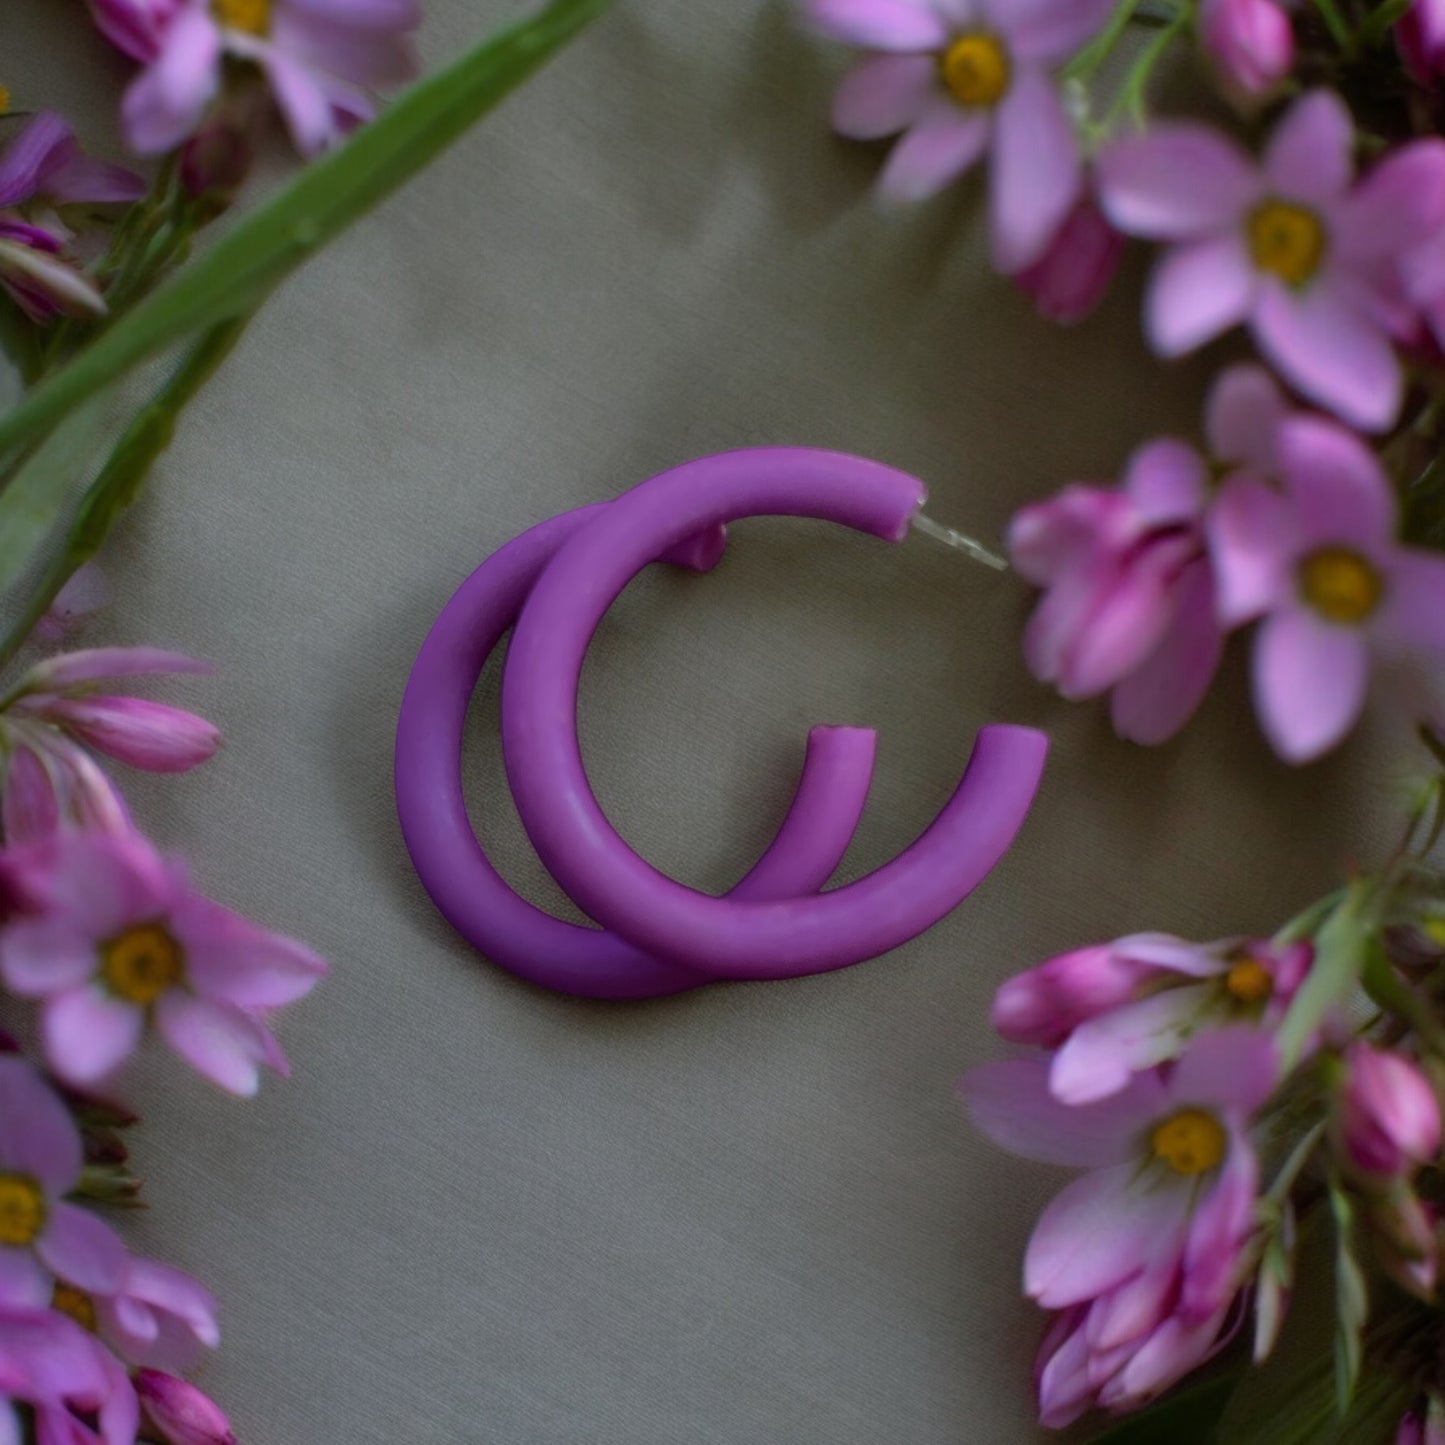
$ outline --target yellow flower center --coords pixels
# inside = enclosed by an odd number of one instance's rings
[[[45,1196],[37,1182],[27,1176],[0,1172],[0,1245],[15,1247],[29,1246],[40,1236],[45,1227],[47,1212]]]
[[[1302,286],[1313,278],[1324,259],[1328,238],[1324,224],[1315,212],[1299,204],[1278,200],[1268,200],[1251,212],[1248,222],[1248,240],[1254,263],[1259,269],[1273,274],[1291,286]]]
[[[1325,547],[1306,557],[1300,567],[1300,587],[1304,600],[1330,622],[1341,624],[1357,624],[1369,617],[1380,601],[1383,585],[1380,575],[1370,563],[1353,550],[1341,547]]]
[[[271,0],[212,0],[212,12],[216,20],[224,27],[257,37],[269,34],[271,26]]]
[[[0,116],[7,114],[11,108],[12,102],[12,94],[8,87],[0,83]]]
[[[1194,1177],[1215,1168],[1224,1158],[1227,1148],[1227,1138],[1224,1128],[1212,1114],[1198,1109],[1184,1109],[1156,1127],[1151,1137],[1153,1155],[1164,1162],[1177,1174]]]
[[[995,106],[1004,96],[1011,85],[1011,62],[1007,51],[997,37],[984,33],[967,34],[954,41],[942,55],[940,61],[943,80],[950,93],[963,105],[978,108]]]
[[[54,1287],[51,1303],[51,1309],[67,1316],[88,1332],[95,1333],[97,1326],[97,1314],[93,1299],[85,1292],[62,1282],[57,1282]]]
[[[1225,976],[1225,986],[1228,993],[1241,1003],[1252,1004],[1268,1000],[1273,993],[1274,981],[1268,969],[1254,958],[1248,955],[1242,955],[1233,963]]]
[[[113,994],[126,1002],[144,1007],[152,1004],[164,993],[182,981],[184,971],[182,951],[170,933],[159,925],[145,924],[129,929],[101,947],[102,979]]]

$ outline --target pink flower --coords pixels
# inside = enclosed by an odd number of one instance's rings
[[[408,80],[417,67],[408,35],[421,21],[418,0],[351,0],[343,5],[331,0],[181,0],[173,14],[159,26],[158,50],[124,97],[122,113],[129,144],[143,154],[172,150],[196,132],[211,102],[219,96],[227,63],[253,64],[265,74],[299,152],[309,157],[331,146],[375,112],[369,91]]]
[[[1436,1157],[1441,1147],[1441,1108],[1434,1089],[1417,1064],[1395,1052],[1357,1041],[1345,1055],[1345,1079],[1339,1096],[1338,1127],[1342,1144],[1353,1166],[1363,1174],[1388,1178],[1412,1175],[1418,1167]]]
[[[285,1073],[285,1057],[261,1016],[306,995],[325,972],[325,963],[298,943],[265,931],[191,891],[181,865],[162,860],[139,835],[70,834],[34,849],[19,861],[40,907],[0,931],[0,975],[15,994],[43,1001],[42,1038],[50,1067],[69,1083],[82,1088],[105,1078],[133,1053],[149,1023],[182,1059],[224,1089],[247,1097],[257,1091],[260,1064]]]
[[[29,1310],[0,1312],[0,1441],[13,1445],[28,1439],[12,1402],[26,1403],[42,1418],[68,1414],[67,1403],[86,1411],[104,1409],[107,1417],[123,1427],[124,1416],[110,1404],[116,1385],[87,1336],[67,1319],[50,1312]],[[134,1438],[133,1427],[129,1437],[115,1433],[105,1445],[129,1445]]]
[[[1075,129],[1050,74],[1094,33],[1110,10],[1110,0],[816,0],[805,0],[805,13],[815,29],[836,40],[873,52],[845,79],[832,111],[836,130],[853,139],[872,140],[903,132],[881,176],[880,193],[889,200],[914,201],[929,198],[959,178],[989,150],[993,257],[997,268],[1011,275],[1039,261],[1080,196],[1084,173]]]
[[[1393,1445],[1445,1445],[1445,1408],[1438,1396],[1431,1394],[1414,1407],[1401,1419]]]
[[[1180,1057],[1193,1037],[1204,1029],[1248,1021],[1270,1029],[1278,1024],[1314,961],[1309,944],[1278,946],[1267,940],[1231,939],[1200,946],[1166,934],[1140,934],[1058,956],[1003,983],[995,998],[991,1022],[1005,1040],[1057,1049],[1049,1065],[1049,1089],[1058,1100],[1073,1105],[1092,1103],[1125,1089],[1135,1075]]]
[[[1415,4],[1396,25],[1395,32],[1398,45],[1408,71],[1419,84],[1428,85],[1445,67],[1445,4],[1440,0],[1416,0]]]
[[[88,0],[96,25],[110,41],[132,59],[145,63],[153,61],[160,53],[162,37],[182,4],[182,0]]]
[[[1078,1106],[1062,1105],[1049,1090],[1047,1061],[1030,1057],[982,1067],[965,1078],[963,1089],[976,1124],[1003,1148],[1041,1162],[1088,1167],[1091,1171],[1069,1185],[1044,1212],[1030,1241],[1025,1262],[1025,1292],[1046,1308],[1068,1311],[1047,1340],[1040,1375],[1041,1404],[1048,1424],[1065,1423],[1095,1401],[1108,1408],[1128,1409],[1174,1381],[1211,1351],[1246,1270],[1258,1184],[1258,1163],[1249,1131],[1253,1117],[1274,1089],[1278,1064],[1269,1038],[1249,1028],[1231,1028],[1201,1035],[1170,1071],[1138,1074],[1123,1091],[1102,1102]]]
[[[1152,346],[1163,355],[1182,355],[1239,324],[1247,324],[1262,352],[1298,391],[1358,427],[1381,431],[1396,419],[1402,399],[1402,370],[1390,338],[1411,324],[1397,271],[1400,258],[1445,224],[1445,140],[1422,140],[1397,149],[1356,185],[1352,179],[1353,126],[1348,110],[1334,93],[1316,90],[1295,101],[1275,130],[1261,167],[1216,130],[1193,124],[1166,125],[1111,146],[1099,159],[1101,202],[1110,221],[1127,234],[1176,243],[1155,269],[1146,304],[1146,327]]]
[[[83,1162],[81,1140],[72,1119],[58,1097],[30,1064],[14,1056],[0,1056],[0,1298],[6,1310],[43,1308],[51,1302],[51,1274],[75,1281],[82,1289],[112,1293],[121,1283],[126,1257],[124,1246],[106,1225],[88,1211],[68,1202],[65,1196],[78,1184]]]
[[[1259,95],[1271,89],[1289,73],[1295,59],[1295,42],[1291,20],[1279,0],[1201,0],[1198,22],[1201,43],[1215,61],[1226,80],[1248,95]]]
[[[1291,762],[1309,761],[1334,747],[1352,727],[1363,707],[1372,656],[1410,664],[1437,664],[1445,654],[1445,557],[1396,544],[1396,498],[1377,458],[1355,434],[1320,417],[1300,416],[1283,423],[1278,434],[1284,494],[1259,486],[1239,494],[1230,536],[1215,552],[1230,623],[1265,615],[1253,652],[1255,701],[1262,723],[1277,753]]]
[[[126,833],[132,827],[122,799],[80,744],[129,765],[157,772],[183,772],[211,758],[220,740],[214,725],[188,711],[141,699],[93,693],[94,686],[128,676],[209,671],[206,665],[181,654],[139,648],[91,650],[58,655],[32,668],[19,682],[0,714],[0,746],[8,753],[3,800],[5,835],[11,845],[40,841],[66,825]]]
[[[1041,315],[1059,324],[1074,324],[1092,312],[1110,288],[1123,257],[1124,239],[1110,226],[1090,196],[1076,204],[1039,260],[1015,276],[1016,283],[1033,299]]]
[[[1045,592],[1023,636],[1025,658],[1033,674],[1071,699],[1093,697],[1113,688],[1112,719],[1120,735],[1142,743],[1162,742],[1186,723],[1209,687],[1222,650],[1222,636],[1214,620],[1214,590],[1199,526],[1193,516],[1159,513],[1153,499],[1167,487],[1176,459],[1171,452],[1146,446],[1131,460],[1122,490],[1070,487],[1053,499],[1021,510],[1010,525],[1009,552],[1016,570]]]
[[[169,1445],[238,1445],[226,1417],[213,1400],[189,1383],[158,1371],[143,1369],[135,1376],[135,1385],[144,1406],[147,1419]]]

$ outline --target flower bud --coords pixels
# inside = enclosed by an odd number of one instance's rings
[[[1009,1042],[1056,1046],[1084,1021],[1131,1001],[1142,982],[1158,970],[1119,954],[1112,945],[1100,945],[1076,950],[1056,957],[1005,982],[997,991],[991,1013],[992,1026]]]
[[[205,203],[210,210],[217,213],[227,207],[250,173],[255,157],[253,144],[245,129],[225,117],[206,125],[186,143],[181,152],[179,174],[183,188],[193,200]]]
[[[1346,1077],[1339,1097],[1338,1124],[1342,1146],[1355,1168],[1365,1175],[1388,1178],[1406,1175],[1439,1152],[1441,1145],[1441,1108],[1431,1083],[1416,1064],[1396,1053],[1359,1042],[1346,1050]]]
[[[1416,0],[1415,4],[1397,24],[1395,32],[1398,47],[1408,72],[1420,84],[1430,84],[1435,75],[1445,69],[1445,0]]]
[[[1070,213],[1041,259],[1015,277],[1016,282],[1034,301],[1037,309],[1046,319],[1065,325],[1078,322],[1092,312],[1108,291],[1120,266],[1125,247],[1124,238],[1110,225],[1092,199],[1086,198]]]
[[[1291,70],[1295,56],[1295,41],[1291,21],[1277,0],[1203,0],[1199,12],[1199,38],[1228,81],[1251,97],[1270,90]]]
[[[181,6],[183,0],[90,0],[90,6],[95,23],[108,40],[132,59],[145,64],[155,60],[159,54],[161,37],[169,23]]]
[[[238,1445],[227,1419],[215,1402],[191,1384],[159,1371],[141,1368],[134,1376],[134,1384],[151,1426],[170,1445]]]

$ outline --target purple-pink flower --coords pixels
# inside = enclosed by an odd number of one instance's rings
[[[421,21],[418,0],[199,0],[181,0],[172,7],[96,0],[111,35],[130,37],[147,63],[124,97],[122,113],[129,144],[143,154],[173,150],[198,130],[209,107],[221,93],[227,65],[253,65],[265,75],[298,150],[309,157],[329,147],[374,113],[373,90],[406,81],[417,68],[409,35]],[[134,11],[135,26],[123,28],[119,16]]]
[[[1090,195],[1075,205],[1040,259],[1014,277],[1018,286],[1032,297],[1041,316],[1064,326],[1082,320],[1094,310],[1112,285],[1123,256],[1125,239],[1109,224]]]
[[[995,995],[992,1024],[1005,1040],[1055,1049],[1049,1065],[1049,1089],[1062,1103],[1088,1104],[1124,1090],[1134,1076],[1178,1057],[1202,1030],[1246,1021],[1268,1029],[1277,1026],[1311,966],[1314,952],[1308,943],[1278,945],[1268,940],[1238,938],[1200,945],[1166,934],[1139,934],[1058,956],[1005,982]]]
[[[238,1445],[228,1420],[217,1404],[192,1384],[156,1370],[142,1369],[135,1376],[135,1385],[144,1407],[147,1420],[168,1445]]]
[[[1445,68],[1445,0],[1415,0],[1414,4],[1395,26],[1395,35],[1407,69],[1414,79],[1422,85],[1431,85]]]
[[[1295,60],[1295,40],[1292,22],[1281,0],[1201,0],[1198,15],[1199,39],[1227,81],[1244,94],[1254,96],[1270,90],[1290,72]]]
[[[74,1123],[61,1100],[30,1064],[15,1056],[0,1056],[0,1309],[45,1309],[51,1302],[52,1274],[73,1281],[81,1288],[109,1294],[120,1286],[126,1262],[125,1247],[109,1228],[93,1214],[65,1199],[79,1181],[83,1162],[82,1144]]]
[[[1144,1403],[1200,1363],[1217,1344],[1248,1267],[1260,1173],[1250,1126],[1274,1088],[1279,1064],[1268,1037],[1252,1028],[1230,1028],[1200,1035],[1172,1069],[1139,1074],[1120,1092],[1099,1103],[1065,1106],[1049,1090],[1047,1061],[1029,1057],[985,1066],[967,1076],[962,1087],[974,1120],[996,1143],[1027,1158],[1091,1170],[1065,1188],[1041,1217],[1027,1248],[1025,1291],[1045,1308],[1064,1311],[1046,1340],[1039,1367],[1040,1410],[1049,1425],[1064,1425],[1094,1405],[1122,1411]]]
[[[1202,124],[1169,124],[1110,146],[1099,159],[1101,202],[1111,222],[1126,233],[1173,244],[1155,268],[1146,303],[1146,328],[1153,348],[1168,357],[1190,351],[1237,325],[1246,324],[1264,355],[1299,392],[1358,427],[1380,431],[1393,423],[1400,409],[1404,377],[1392,340],[1414,324],[1399,275],[1400,258],[1445,225],[1445,141],[1427,139],[1401,146],[1355,184],[1353,163],[1354,127],[1348,109],[1334,93],[1317,89],[1295,102],[1278,125],[1259,165],[1222,134]]]
[[[91,1413],[99,1411],[111,1429],[103,1445],[132,1445],[136,1426],[123,1398],[130,1384],[116,1381],[88,1336],[71,1321],[49,1310],[0,1311],[0,1441],[5,1445],[19,1445],[28,1439],[14,1406],[25,1403],[34,1412],[38,1426],[51,1432],[37,1436],[37,1443],[73,1445],[77,1438],[49,1428],[69,1417],[69,1406]]]
[[[270,933],[192,891],[180,863],[164,860],[138,835],[69,834],[37,846],[18,860],[36,907],[0,931],[0,976],[15,994],[42,1002],[41,1033],[47,1060],[58,1076],[81,1088],[103,1080],[130,1056],[150,1024],[170,1048],[200,1073],[238,1096],[255,1093],[262,1064],[284,1074],[286,1059],[264,1016],[306,995],[325,973],[323,960],[295,941]]]
[[[1337,1121],[1341,1144],[1352,1166],[1363,1174],[1383,1179],[1407,1177],[1440,1153],[1442,1128],[1440,1103],[1433,1086],[1417,1064],[1397,1052],[1358,1041],[1347,1050],[1344,1061],[1345,1076],[1340,1089]]]
[[[1321,417],[1297,416],[1279,426],[1281,492],[1259,485],[1236,493],[1227,538],[1214,550],[1228,625],[1264,616],[1254,647],[1254,690],[1260,721],[1277,752],[1291,762],[1307,762],[1334,747],[1352,727],[1364,705],[1372,659],[1435,668],[1445,659],[1445,557],[1396,543],[1396,497],[1376,455],[1353,433]]]
[[[1052,73],[1096,31],[1110,9],[1111,0],[805,0],[805,16],[818,31],[840,42],[873,52],[844,81],[834,102],[834,126],[845,136],[868,141],[901,133],[880,179],[880,193],[889,200],[920,201],[951,185],[987,153],[990,157],[991,231],[994,263],[1009,275],[1039,262],[1083,191],[1083,166],[1075,128],[1058,92]]]
[[[165,30],[181,7],[183,0],[88,0],[96,25],[110,42],[134,60],[147,64],[158,56]]]
[[[1411,1409],[1401,1420],[1394,1438],[1394,1445],[1445,1445],[1445,1409],[1438,1397],[1432,1395],[1426,1400]]]

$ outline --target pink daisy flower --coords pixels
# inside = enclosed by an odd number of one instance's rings
[[[929,198],[959,178],[988,152],[990,157],[992,251],[996,267],[1009,275],[1038,262],[1082,193],[1083,168],[1074,125],[1058,93],[1052,73],[1096,31],[1110,10],[1111,0],[806,0],[805,13],[813,27],[830,38],[873,52],[842,82],[832,116],[840,134],[867,141],[902,133],[880,178],[880,193],[889,200],[914,201]]]
[[[1436,669],[1445,657],[1445,557],[1396,543],[1396,497],[1377,457],[1355,434],[1321,417],[1299,416],[1284,422],[1278,433],[1284,492],[1257,485],[1235,495],[1230,526],[1214,555],[1231,624],[1253,617],[1265,617],[1255,644],[1253,673],[1256,709],[1275,751],[1290,762],[1307,762],[1334,747],[1354,725],[1364,705],[1372,660]]]
[[[370,92],[408,80],[417,68],[409,36],[422,19],[418,0],[181,0],[169,16],[144,13],[137,24],[141,48],[150,49],[146,35],[157,31],[155,54],[125,95],[121,113],[130,145],[145,155],[172,150],[194,134],[222,87],[224,66],[240,61],[255,65],[265,74],[298,151],[309,157],[331,146],[375,112]]]
[[[19,860],[35,909],[0,930],[0,974],[13,993],[42,1001],[41,1033],[47,1059],[56,1075],[81,1088],[106,1078],[134,1052],[149,1024],[195,1070],[232,1093],[248,1096],[257,1090],[261,1064],[285,1073],[287,1065],[279,1044],[262,1020],[264,1015],[307,994],[325,973],[325,963],[297,942],[272,934],[191,891],[181,864],[164,860],[140,836],[71,834],[41,845]]]
[[[1292,23],[1282,0],[1201,0],[1198,15],[1199,40],[1229,85],[1251,97],[1267,92],[1286,77],[1294,64],[1296,47]]]
[[[15,1405],[27,1404],[47,1426],[69,1415],[68,1404],[87,1411],[101,1410],[112,1430],[104,1445],[133,1442],[138,1421],[119,1399],[119,1409],[110,1403],[116,1396],[115,1383],[87,1336],[67,1319],[52,1312],[26,1311],[0,1313],[0,1445],[19,1445],[30,1440]],[[54,1431],[40,1439],[69,1443],[65,1434]],[[129,1437],[123,1432],[127,1423],[131,1424]]]
[[[1342,100],[1318,89],[1295,102],[1275,129],[1261,165],[1207,125],[1161,125],[1146,135],[1117,142],[1099,158],[1100,194],[1105,213],[1120,231],[1174,244],[1155,269],[1146,303],[1146,327],[1152,347],[1167,357],[1188,352],[1237,325],[1247,324],[1259,349],[1298,391],[1357,427],[1382,431],[1396,419],[1402,399],[1402,370],[1391,339],[1412,324],[1397,271],[1401,257],[1445,224],[1445,142],[1429,139],[1401,146],[1356,185],[1353,179],[1354,124]]]

